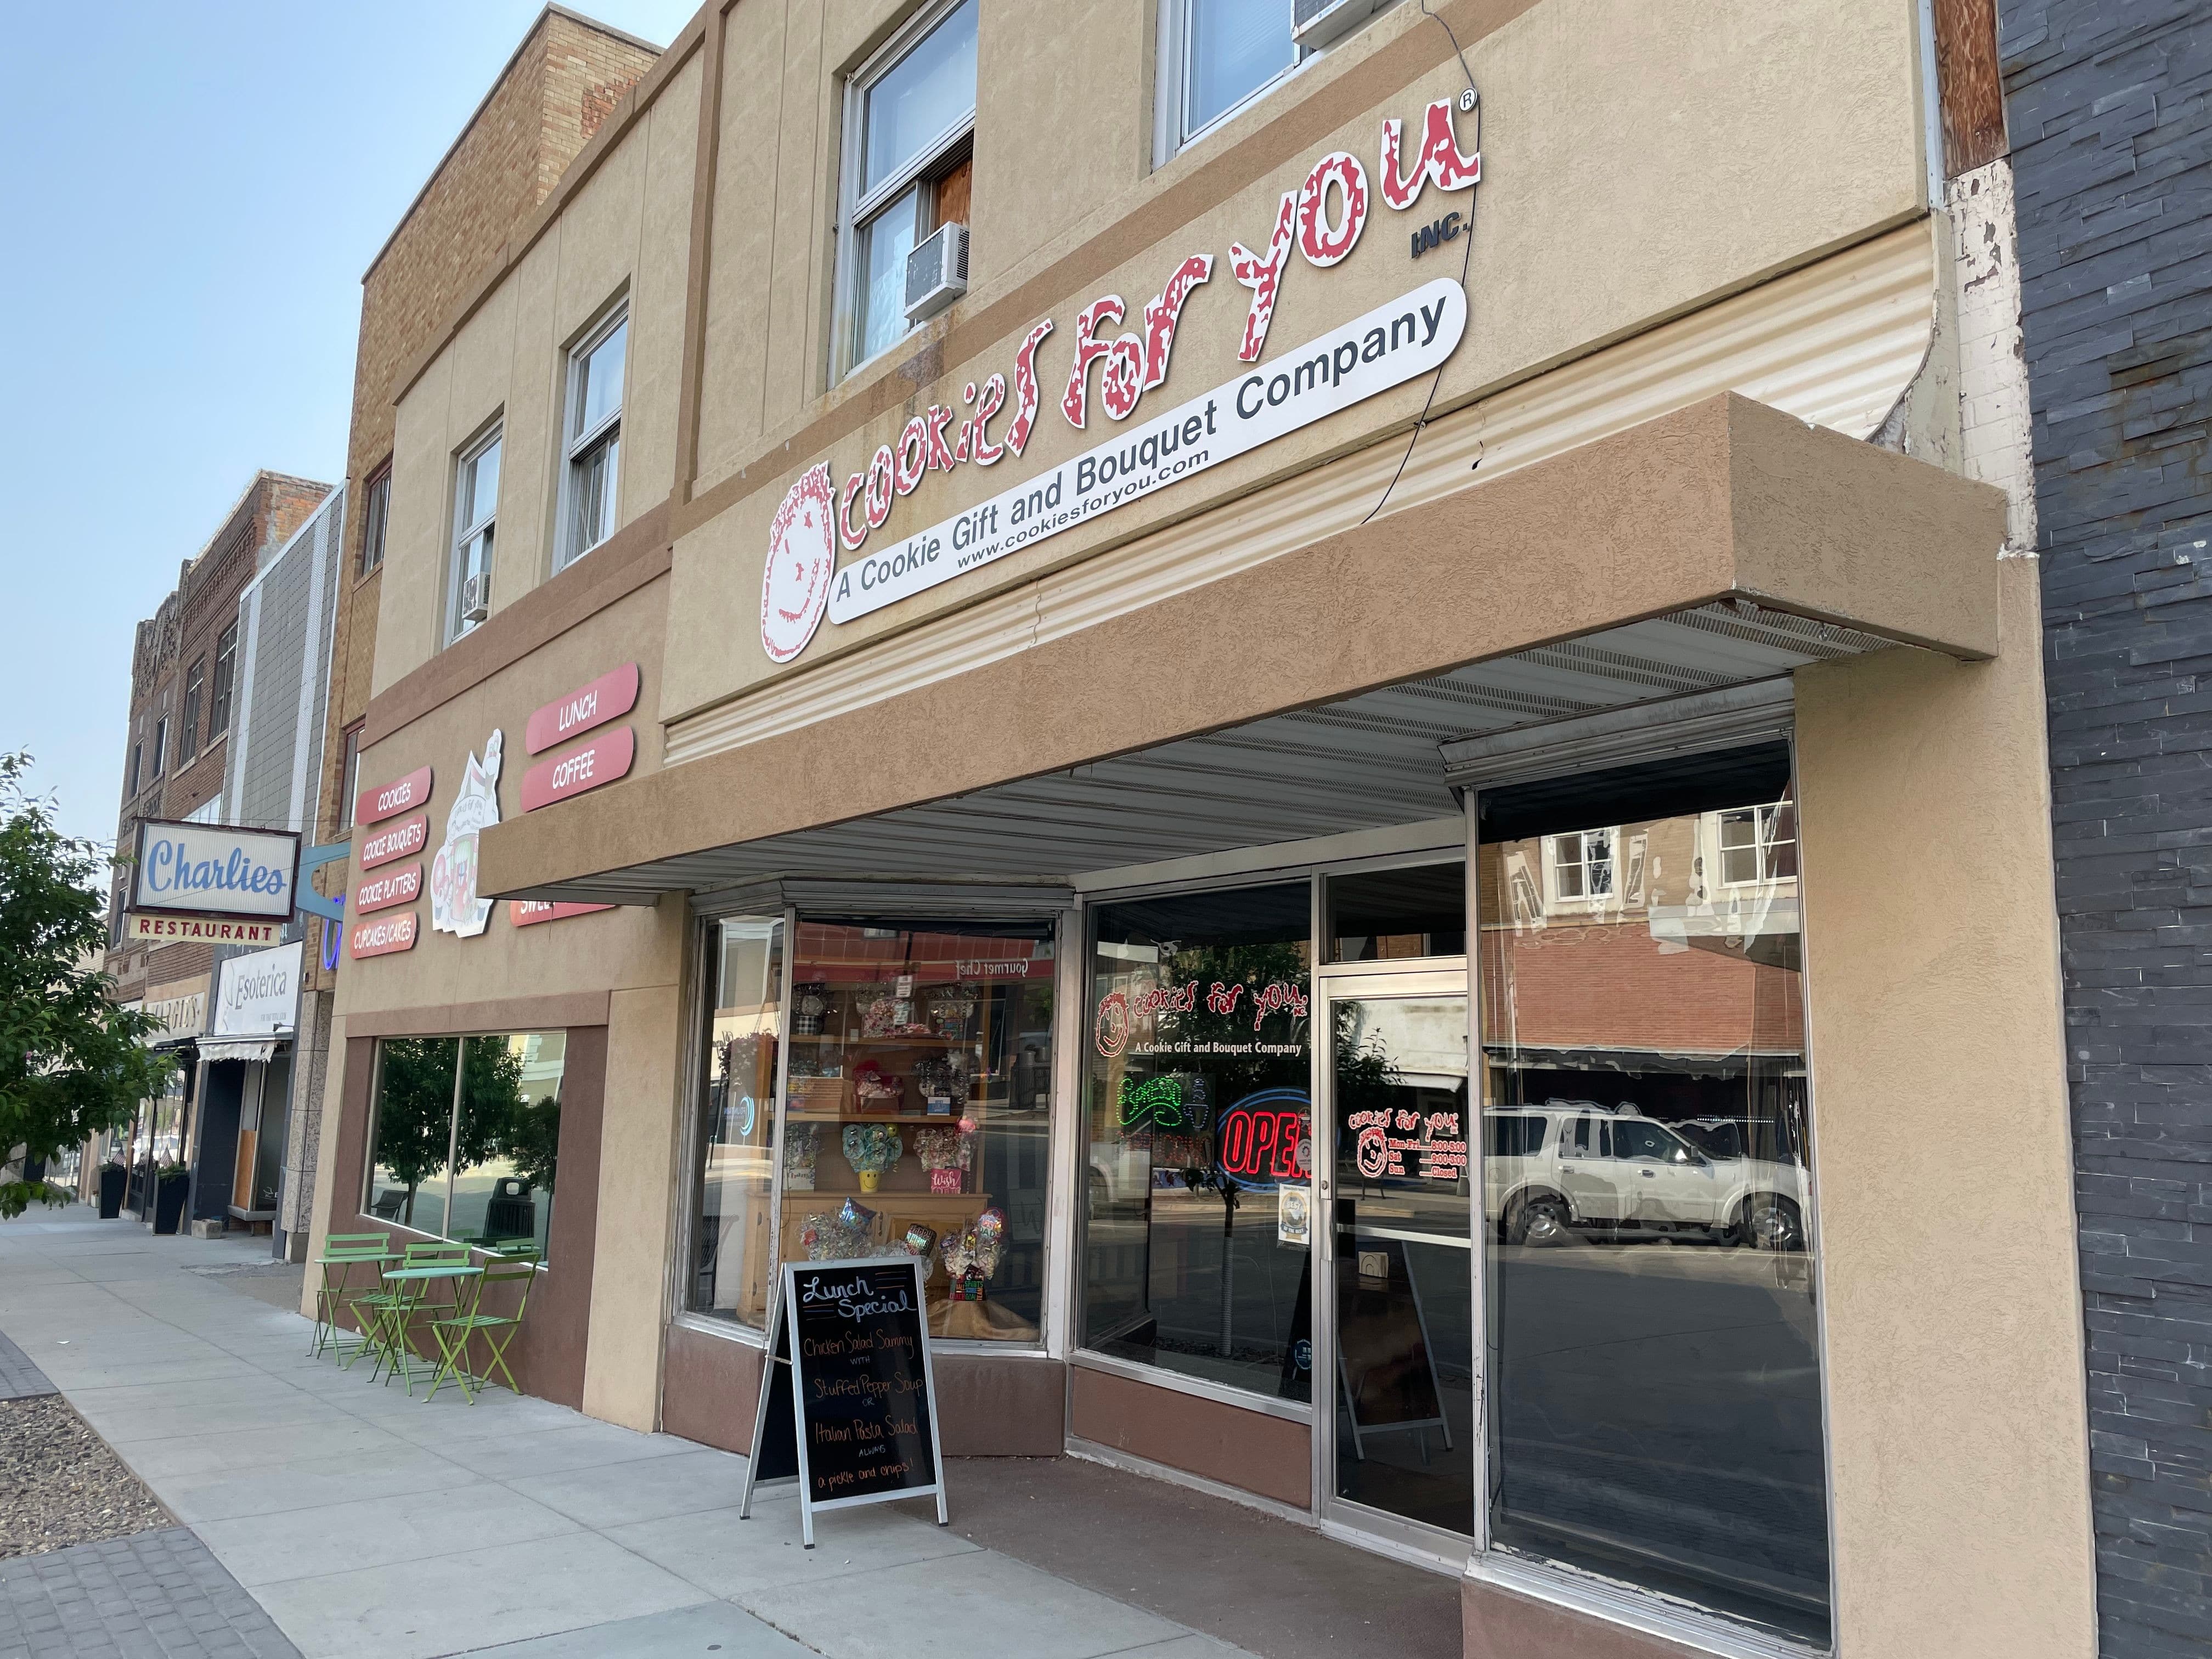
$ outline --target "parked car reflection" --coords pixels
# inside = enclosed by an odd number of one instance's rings
[[[1609,1108],[1593,1102],[1553,1099],[1540,1105],[1485,1111],[1486,1207],[1505,1243],[1542,1245],[1580,1236],[1595,1238],[1686,1234],[1724,1244],[1788,1252],[1804,1249],[1809,1183],[1799,1161],[1751,1155],[1778,1139],[1749,1121],[1706,1119],[1676,1127],[1644,1116],[1629,1102]]]

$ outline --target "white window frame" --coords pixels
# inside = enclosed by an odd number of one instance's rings
[[[1596,826],[1580,830],[1546,834],[1542,838],[1542,860],[1547,906],[1569,909],[1593,909],[1619,907],[1622,903],[1623,848],[1620,826]],[[1592,842],[1601,837],[1605,842],[1611,876],[1611,890],[1603,894],[1564,894],[1560,890],[1559,874],[1561,867],[1554,850],[1558,842],[1571,839],[1579,841],[1583,856],[1574,863],[1576,868],[1586,870],[1589,866],[1589,849]]]
[[[389,459],[371,474],[363,493],[364,521],[362,544],[354,576],[358,580],[380,569],[383,562],[388,526],[392,466]]]
[[[600,545],[613,531],[586,545],[575,545],[573,529],[577,475],[580,461],[602,442],[611,440],[617,447],[609,475],[606,522],[611,526],[618,518],[621,428],[626,406],[629,353],[625,341],[622,385],[612,410],[586,431],[573,432],[584,387],[585,369],[592,353],[629,319],[627,295],[610,307],[568,352],[562,421],[562,446],[553,568],[556,574]]]
[[[493,447],[501,447],[501,485],[504,482],[503,416],[493,418],[457,455],[453,476],[448,566],[443,620],[443,639],[446,645],[455,643],[481,624],[461,623],[460,601],[465,574],[465,549],[478,535],[490,534],[492,560],[496,561],[499,489],[495,489],[491,510],[479,520],[465,521],[472,468]]]
[[[866,101],[868,92],[966,0],[933,0],[847,79],[841,155],[831,352],[831,384],[836,384],[893,351],[915,331],[909,326],[896,342],[868,357],[860,357],[855,311],[860,276],[857,260],[859,233],[933,169],[940,167],[949,152],[971,142],[975,123],[975,105],[925,145],[904,165],[861,194],[857,193],[857,178],[865,158]]]
[[[1780,802],[1763,803],[1707,813],[1711,823],[1712,867],[1717,878],[1712,885],[1725,890],[1795,885],[1796,876],[1770,876],[1765,873],[1769,849],[1781,846],[1796,847],[1796,836],[1779,839],[1771,833],[1770,826],[1785,807],[1795,810],[1794,799]],[[1729,852],[1747,850],[1725,845],[1722,833],[1724,820],[1742,811],[1753,814],[1754,840],[1749,849],[1754,853],[1759,870],[1751,877],[1732,879],[1727,873]]]

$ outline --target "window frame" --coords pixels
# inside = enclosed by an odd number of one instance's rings
[[[492,573],[496,552],[501,488],[504,483],[503,451],[504,423],[503,410],[483,425],[456,453],[451,490],[450,524],[441,632],[443,646],[450,647],[483,624],[462,623],[460,613],[461,592],[468,573],[465,550],[480,537],[488,538],[483,571]],[[474,469],[495,447],[501,452],[499,483],[495,485],[490,509],[482,519],[471,520],[465,518],[469,499],[473,495]]]
[[[227,733],[230,722],[236,677],[237,621],[234,619],[220,634],[216,645],[209,706],[208,739],[211,744],[216,737]]]
[[[362,580],[380,569],[385,556],[388,525],[392,465],[389,458],[372,471],[362,490],[363,513],[362,542],[356,556],[356,580]]]
[[[1785,883],[1794,884],[1797,878],[1795,870],[1787,874],[1769,872],[1767,866],[1774,851],[1787,847],[1795,864],[1799,843],[1796,830],[1796,803],[1793,799],[1714,811],[1709,814],[1712,833],[1712,855],[1717,878],[1711,885],[1723,890],[1779,887]],[[1747,812],[1753,816],[1753,840],[1747,845],[1729,846],[1722,837],[1728,821]],[[1758,868],[1753,875],[1738,878],[1728,875],[1729,854],[1751,852]],[[1790,816],[1790,834],[1785,838],[1770,833],[1770,822],[1779,818],[1786,809]]]
[[[896,349],[920,325],[903,326],[897,339],[876,352],[863,356],[858,308],[862,287],[857,258],[861,234],[888,213],[911,188],[929,185],[971,153],[977,100],[971,99],[966,112],[920,147],[910,158],[864,192],[857,187],[865,157],[867,94],[952,15],[972,0],[932,0],[846,79],[839,168],[830,383],[834,386]],[[917,224],[916,244],[939,227],[923,232]],[[979,52],[981,15],[980,0],[977,3]]]
[[[170,724],[166,694],[153,727],[151,781],[159,781],[166,775]]]
[[[572,431],[579,415],[591,355],[619,331],[626,331],[631,313],[626,293],[601,313],[566,354],[561,429],[560,483],[557,495],[552,570],[556,574],[594,550],[612,536],[619,513],[622,426],[626,408],[629,354],[625,333],[622,383],[612,410],[587,429]],[[612,449],[603,521],[609,526],[595,541],[577,546],[573,523],[580,467],[594,451],[608,444]]]
[[[1190,103],[1190,38],[1199,0],[1159,0],[1154,84],[1154,166],[1160,167],[1231,121],[1298,73],[1322,53],[1321,49],[1299,48],[1293,40],[1291,63],[1204,124],[1192,128],[1186,118]],[[1286,36],[1296,21],[1292,0],[1281,0]]]
[[[179,736],[178,757],[179,764],[186,763],[198,753],[196,737],[206,684],[206,657],[204,653],[193,660],[187,671],[183,697]],[[210,741],[211,744],[216,734],[210,730]]]
[[[1621,826],[1595,826],[1581,830],[1546,834],[1542,838],[1543,877],[1547,907],[1587,909],[1617,907],[1625,902],[1622,893]],[[1564,866],[1555,855],[1556,843],[1571,839],[1580,842],[1583,856],[1570,867],[1586,872],[1590,866],[1589,850],[1593,838],[1603,837],[1607,850],[1606,866],[1610,872],[1611,890],[1602,894],[1565,894],[1560,890],[1559,872]]]
[[[341,775],[342,793],[338,806],[337,830],[348,833],[355,827],[361,751],[361,738],[365,727],[365,718],[353,722],[343,728],[341,734],[342,750]]]

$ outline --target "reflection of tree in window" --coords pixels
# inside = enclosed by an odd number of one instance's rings
[[[559,1127],[557,1096],[533,1108],[521,1093],[522,1053],[502,1037],[459,1043],[465,1057],[461,1091],[463,1111],[456,1134],[454,1119],[454,1039],[398,1039],[386,1042],[376,1127],[375,1163],[405,1190],[394,1220],[412,1226],[417,1194],[424,1182],[445,1171],[450,1149],[454,1175],[506,1156],[532,1183],[551,1187]]]

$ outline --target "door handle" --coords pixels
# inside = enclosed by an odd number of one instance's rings
[[[1648,1179],[1655,1178],[1656,1173],[1650,1169],[1638,1171],[1642,1178]]]

